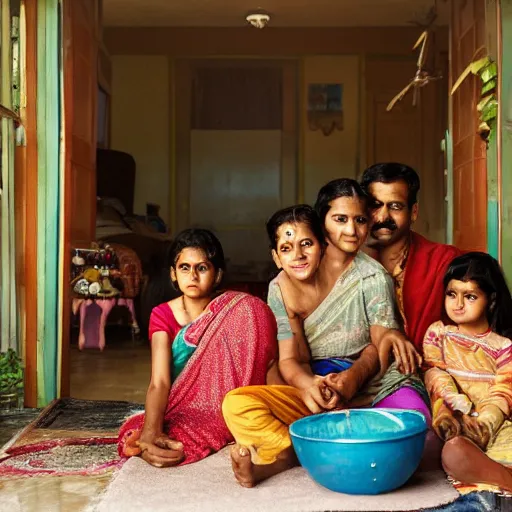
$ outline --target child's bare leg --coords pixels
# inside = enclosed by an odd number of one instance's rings
[[[260,465],[252,462],[249,448],[236,444],[231,449],[231,458],[233,471],[238,482],[244,487],[250,488],[262,481],[300,464],[299,463],[294,450],[292,446],[282,451],[277,457],[276,461],[270,464]]]
[[[478,446],[468,439],[462,436],[458,436],[445,443],[442,453],[442,464],[447,474],[456,480],[468,484],[483,483],[497,486],[503,490],[512,492],[512,470],[490,459]]]

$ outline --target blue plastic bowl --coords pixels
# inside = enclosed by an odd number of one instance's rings
[[[403,485],[411,476],[417,468],[421,459],[428,427],[425,418],[421,413],[409,410],[376,409],[353,409],[309,416],[294,422],[290,427],[290,435],[299,461],[317,483],[333,491],[351,494],[363,494],[374,495],[391,491]]]

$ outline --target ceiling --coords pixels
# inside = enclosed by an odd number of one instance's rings
[[[104,26],[175,26],[198,27],[240,27],[246,25],[245,16],[250,12],[262,10],[272,16],[268,27],[323,27],[346,26],[402,26],[417,22],[421,23],[426,20],[428,11],[437,3],[438,18],[435,24],[447,24],[449,6],[447,0],[103,0]]]

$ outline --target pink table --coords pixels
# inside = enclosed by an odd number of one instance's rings
[[[133,299],[129,299],[115,297],[111,298],[86,299],[73,298],[72,307],[73,314],[79,314],[80,318],[80,330],[78,342],[80,351],[85,348],[98,348],[102,351],[105,347],[105,327],[108,316],[114,307],[119,306],[125,307],[130,311],[131,317],[132,334],[139,332],[139,328],[135,314]]]

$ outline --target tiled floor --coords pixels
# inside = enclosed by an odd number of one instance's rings
[[[20,478],[0,482],[0,512],[80,512],[85,510],[96,501],[106,487],[112,476],[109,474],[101,476],[90,476],[42,477]]]
[[[103,352],[96,350],[89,350],[79,351],[76,345],[71,346],[70,368],[71,396],[75,398],[98,400],[122,400],[139,403],[144,403],[150,377],[151,361],[150,349],[148,343],[144,341],[133,342],[129,339],[119,339],[119,333],[114,332],[109,340],[107,332],[107,345]]]
[[[90,350],[80,352],[74,344],[71,349],[70,365],[71,371],[71,396],[75,398],[98,400],[121,400],[143,404],[150,376],[151,359],[148,343],[138,341],[133,343],[129,336],[122,337],[123,332],[114,332],[107,334],[107,348],[102,352]],[[97,476],[33,477],[0,481],[0,512],[78,512],[87,509],[101,494],[110,480],[111,474]],[[0,447],[14,434],[29,423],[38,414],[34,410],[21,415],[15,420],[13,416],[8,420],[0,421]]]

